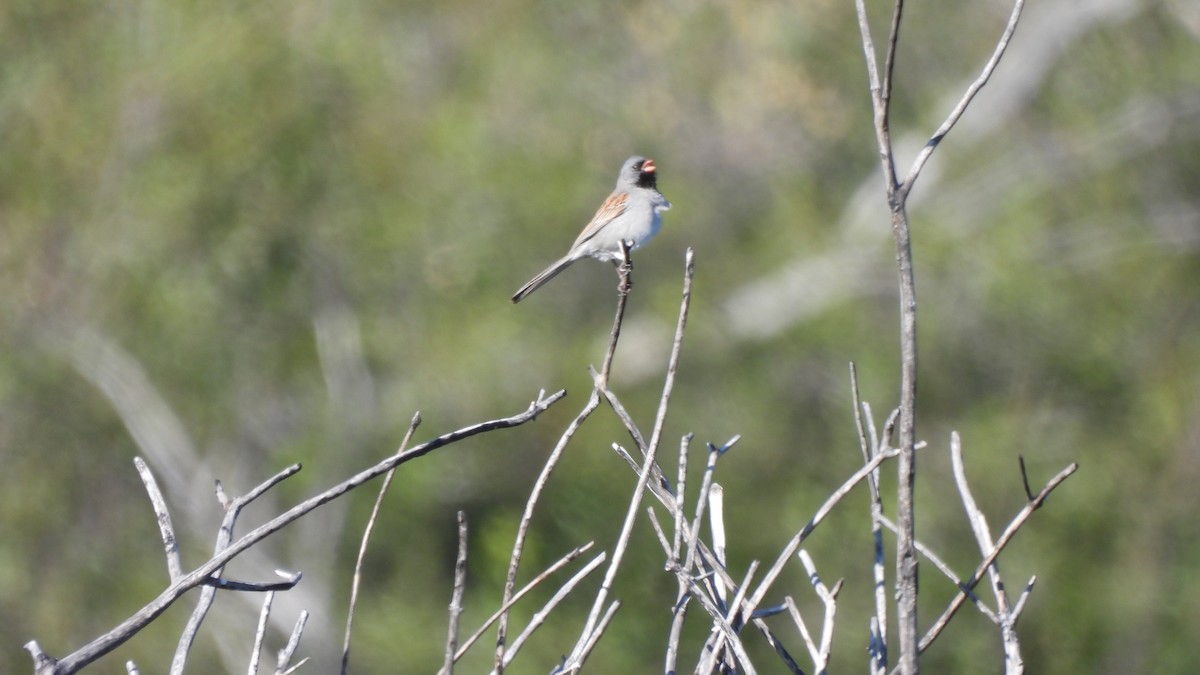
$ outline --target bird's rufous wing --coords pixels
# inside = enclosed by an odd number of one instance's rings
[[[575,248],[594,236],[606,225],[621,215],[626,209],[629,193],[621,191],[616,191],[611,194],[600,207],[574,243],[571,248]]]

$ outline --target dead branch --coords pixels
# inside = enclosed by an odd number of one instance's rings
[[[228,562],[262,540],[308,513],[404,463],[423,456],[437,449],[478,434],[521,425],[534,419],[566,393],[561,391],[547,398],[540,396],[524,411],[515,415],[473,425],[439,436],[412,449],[392,456],[288,510],[224,548],[211,559],[174,582],[153,600],[115,628],[67,656],[57,661],[45,654],[34,640],[28,643],[27,648],[34,660],[36,675],[64,675],[75,672],[118,647],[145,627],[188,591],[204,584]],[[300,467],[295,465],[258,487],[247,498],[257,496],[287,475],[293,475]]]

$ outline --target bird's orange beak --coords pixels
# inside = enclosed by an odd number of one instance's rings
[[[652,173],[656,171],[656,167],[653,159],[648,158],[644,162],[642,166],[642,172]]]

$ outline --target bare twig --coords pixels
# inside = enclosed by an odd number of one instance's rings
[[[874,126],[877,137],[877,144],[886,183],[891,186],[897,183],[891,145],[888,119],[891,79],[881,80],[864,0],[855,0],[856,10],[868,73],[870,91],[874,116]],[[894,60],[889,56],[888,68],[889,72]],[[893,43],[889,48],[889,54],[894,47]]]
[[[169,578],[173,582],[179,579],[183,574],[181,558],[178,543],[166,503],[154,477],[144,460],[140,457],[134,457],[134,464],[144,484],[157,518],[166,556]]]
[[[811,632],[808,627],[793,599],[790,595],[784,596],[784,604],[797,627],[809,651],[810,655],[813,660],[818,673],[822,672],[823,665],[820,661],[820,650],[813,638]]]
[[[804,527],[786,544],[773,564],[768,570],[755,591],[747,600],[748,608],[744,611],[753,612],[759,605],[787,562],[798,550],[800,546],[841,500],[860,482],[884,461],[897,456],[897,450],[890,449],[886,452],[881,452],[843,482],[841,486],[830,495]]]
[[[890,132],[890,103],[893,86],[893,73],[903,11],[904,0],[894,0],[883,75],[879,74],[865,0],[856,0],[855,4],[871,90],[876,141],[885,181],[897,262],[900,309],[900,350],[901,366],[899,447],[897,503],[897,615],[900,671],[908,675],[917,674],[919,652],[917,610],[918,559],[915,544],[915,524],[913,494],[916,467],[915,442],[917,375],[917,347],[916,294],[909,223],[907,216],[907,198],[921,170],[943,137],[953,128],[977,93],[986,83],[1006,49],[1020,15],[1025,0],[1016,0],[1007,26],[981,75],[968,89],[958,104],[918,155],[904,180],[898,181]]]
[[[224,510],[224,514],[213,549],[215,555],[219,555],[227,549],[232,539],[237,519],[243,509],[276,485],[299,472],[300,465],[292,465],[277,473],[238,498],[229,498],[219,480],[215,484],[215,495],[219,504]],[[200,591],[196,606],[193,610],[177,643],[170,670],[171,675],[181,675],[184,671],[188,655],[203,622],[215,599],[218,586],[214,577],[222,572],[224,566],[222,565],[213,570],[211,576],[199,582],[204,586]],[[290,585],[286,582],[276,587],[279,590],[286,590],[299,581],[299,573],[293,578],[289,578]]]
[[[920,648],[923,652],[938,637],[966,599],[966,591],[974,588],[984,573],[992,564],[1032,514],[1043,505],[1050,494],[1064,481],[1078,469],[1078,464],[1071,463],[1051,479],[1032,500],[1028,502],[1010,523],[989,553],[985,556],[970,578],[961,585],[960,590],[946,609],[921,640]]]
[[[916,470],[916,447],[917,339],[916,292],[910,236],[904,200],[892,201],[892,225],[898,265],[901,335],[900,357],[901,361],[900,411],[898,447],[897,522],[898,529],[896,546],[898,643],[900,648],[899,664],[904,675],[915,675],[918,671],[918,617],[917,613],[918,561],[915,545],[915,513],[914,490]]]
[[[564,672],[575,672],[586,658],[589,643],[593,643],[601,608],[603,608],[628,545],[632,530],[650,472],[650,468],[654,462],[657,445],[653,443],[647,452],[644,465],[629,505],[621,531],[613,551],[612,558],[594,601],[593,606],[576,646],[564,667]]]
[[[566,596],[587,576],[606,560],[606,553],[601,552],[562,585],[544,606],[534,614],[526,628],[512,643],[510,648],[506,651],[504,667],[508,667],[522,646],[537,628],[544,624],[549,615]]]
[[[695,565],[697,547],[702,543],[700,537],[702,518],[710,502],[709,498],[715,474],[717,460],[722,456],[721,449],[710,443],[706,445],[709,451],[705,471],[697,497],[697,501],[692,523],[685,535],[688,542],[688,547],[683,566],[684,571],[691,570]]]
[[[248,669],[248,675],[257,675],[261,654],[262,646],[264,642],[269,617],[274,597],[274,592],[268,592],[264,597],[257,626]]]
[[[760,619],[756,619],[755,624],[763,628],[764,636],[769,644],[784,663],[788,670],[793,675],[805,675],[804,671],[795,661],[786,649],[782,645],[771,631],[765,629],[765,623]]]
[[[842,585],[840,579],[831,590],[821,581],[811,557],[806,550],[801,549],[798,555],[818,596],[824,605],[825,611],[822,627],[821,642],[814,659],[816,671],[820,675],[826,672],[832,645],[832,639],[837,602],[836,601]]]
[[[962,589],[962,582],[955,572],[932,550],[917,540],[916,545],[918,552],[952,582],[956,588]],[[994,622],[998,622],[996,615],[972,590],[968,590],[968,598],[986,618]],[[895,524],[885,517],[881,519],[882,525],[894,533],[896,529]]]
[[[283,675],[294,671],[295,667],[289,668],[289,664],[297,649],[310,613],[303,609],[299,615],[293,630],[285,647],[279,651],[277,660],[276,675]]]
[[[877,629],[877,640],[872,640],[869,649],[871,675],[881,675],[886,671],[888,659],[887,648],[887,619],[888,611],[886,585],[886,571],[882,530],[883,506],[879,486],[880,473],[878,468],[867,475],[871,509],[872,533],[874,545],[873,575],[875,594],[874,625]],[[870,406],[861,400],[855,363],[850,363],[851,388],[854,407],[854,414],[864,463],[869,462],[873,456],[881,450],[879,440],[875,432],[874,421],[871,416]]]
[[[1021,473],[1023,485],[1027,499],[1027,500],[1034,500],[1034,495],[1031,490],[1027,471],[1023,455],[1018,454],[1020,473]]]
[[[647,447],[647,442],[627,411],[614,392],[610,389],[603,387],[604,383],[599,374],[594,369],[588,368],[594,384],[601,392],[619,418],[625,426],[644,458]],[[660,466],[656,463],[652,466],[650,484],[651,489],[657,493],[670,494],[673,490]],[[619,445],[614,443],[611,448],[636,472],[640,472],[641,465],[629,452]]]
[[[751,675],[756,672],[737,632],[727,619],[721,610],[700,585],[688,577],[689,592],[713,620],[714,628],[733,652],[742,668],[742,672]],[[702,668],[697,670],[704,672]]]
[[[631,276],[633,263],[630,253],[630,245],[628,241],[622,240],[620,244],[621,248],[621,260],[617,267],[619,279],[617,298],[617,305],[610,337],[610,342],[600,371],[602,380],[605,384],[603,388],[607,388],[607,383],[620,334],[627,298],[632,286]]]
[[[671,510],[675,524],[674,536],[670,556],[671,560],[677,562],[682,547],[683,531],[685,524],[684,508],[687,478],[688,456],[691,442],[694,436],[691,432],[681,437],[675,499],[673,504],[667,505]]]
[[[619,280],[616,309],[608,347],[603,360],[597,383],[583,409],[567,428],[544,465],[527,502],[516,536],[506,579],[502,605],[507,605],[512,594],[528,528],[541,493],[568,442],[580,425],[599,405],[601,391],[607,389],[607,383],[620,334],[628,294],[631,288],[632,261],[629,242],[621,241],[621,259],[618,269]],[[503,673],[507,635],[508,611],[502,611],[498,621],[494,668],[498,674]]]
[[[36,671],[38,675],[63,675],[75,672],[116,648],[145,627],[189,590],[205,583],[208,578],[235,557],[304,515],[400,465],[463,439],[482,433],[521,425],[532,420],[566,393],[561,391],[551,396],[533,401],[527,410],[512,416],[475,424],[440,436],[398,455],[394,455],[282,513],[224,548],[212,558],[168,587],[153,600],[115,628],[46,668]],[[244,499],[249,500],[271,486],[264,484],[256,494],[247,495]],[[300,469],[298,465],[282,472],[289,475]]]
[[[353,575],[344,636],[341,669],[342,675],[346,675],[348,671],[354,618],[361,580],[362,566],[373,529],[382,507],[383,502],[395,474],[395,468],[387,472],[382,483],[362,535]],[[420,413],[416,412],[412,418],[407,431],[400,444],[397,454],[402,453],[407,447],[416,429],[421,423]]]
[[[294,665],[290,667],[278,674],[279,675],[291,675],[299,671],[303,666],[307,664],[311,657],[306,657]]]
[[[591,637],[583,647],[579,656],[577,664],[580,670],[600,639],[606,631],[621,604],[621,600],[614,600],[610,605],[592,632]]]
[[[653,506],[648,506],[646,509],[647,516],[650,521],[653,530],[666,556],[670,559],[671,551],[671,545],[662,526],[659,522],[658,517]]]
[[[1024,608],[1025,603],[1032,591],[1036,582],[1036,575],[1033,575],[1029,580],[1014,606],[1012,613],[1014,621],[1019,618]]]
[[[1024,670],[1015,623],[1013,619],[1009,599],[1000,572],[998,563],[994,562],[988,566],[987,571],[997,606],[995,620],[1000,628],[1005,657],[1006,673],[1010,675],[1019,675]],[[993,548],[994,544],[986,518],[974,499],[966,475],[959,433],[955,431],[951,435],[951,455],[953,474],[968,518],[980,549],[981,554],[985,555]],[[1028,482],[1022,461],[1022,476],[1026,487]]]
[[[974,98],[988,81],[1006,50],[1014,33],[1023,10],[1025,0],[1015,0],[1006,26],[991,56],[976,79],[967,89],[963,96],[922,149],[914,161],[903,183],[905,194],[909,191],[919,175],[923,167],[941,141],[959,121]]]
[[[712,535],[712,550],[718,564],[723,568],[727,568],[726,549],[726,535],[724,521],[724,510],[723,487],[718,483],[714,482],[711,487],[709,495],[709,514],[710,528]],[[717,598],[723,605],[727,599],[727,586],[718,578],[714,578],[714,584]]]
[[[461,659],[469,649],[496,621],[529,592],[540,584],[547,578],[593,546],[595,542],[589,542],[584,545],[574,549],[550,566],[517,592],[477,629],[472,635],[462,642],[454,656],[455,663]],[[602,553],[585,566],[589,572],[596,566],[603,562],[607,554]],[[448,675],[447,671],[441,670],[438,675]]]
[[[629,507],[604,580],[601,584],[580,637],[563,667],[566,672],[571,672],[579,668],[586,657],[588,642],[593,642],[600,611],[604,606],[628,544],[644,492],[650,477],[656,467],[655,460],[673,388],[690,306],[692,280],[694,275],[694,252],[689,248],[685,255],[685,272],[679,316],[663,389],[652,435],[646,450],[637,485],[631,498]],[[607,389],[607,372],[603,372],[598,384],[599,388]],[[619,328],[620,315],[614,325],[614,338],[611,345],[615,348],[615,335]]]
[[[647,443],[643,435],[630,415],[614,393],[606,386],[607,382],[602,376],[593,369],[589,369],[596,387],[600,390],[628,431],[639,451],[644,455],[647,448]],[[631,464],[636,468],[640,465],[630,457]]]
[[[457,647],[459,621],[463,608],[463,596],[465,591],[468,533],[465,512],[459,511],[457,515],[458,527],[458,553],[456,559],[452,597],[449,607],[449,622],[444,661],[442,670],[448,675],[452,675],[455,661],[454,657]]]
[[[690,549],[690,531],[685,533],[688,527],[684,511],[687,480],[688,453],[693,436],[689,433],[681,439],[675,499],[667,505],[673,516],[674,530],[671,548],[668,550],[667,569],[680,569],[680,556],[684,540],[688,537]],[[675,673],[683,626],[689,600],[686,585],[682,579],[678,579],[679,586],[677,594],[678,600],[675,606],[670,629],[665,657],[664,672]],[[682,571],[683,575],[690,574],[690,568]]]
[[[532,488],[519,523],[509,564],[498,619],[494,667],[498,674],[503,672],[507,635],[508,613],[515,587],[516,577],[523,551],[525,541],[533,515],[542,493],[569,442],[584,421],[600,406],[600,396],[594,389],[585,405],[564,431],[552,452],[547,459]]]
[[[286,591],[295,587],[303,578],[303,572],[290,572],[283,570],[275,570],[276,574],[285,580],[278,582],[246,582],[226,579],[218,577],[211,577],[204,582],[205,586],[221,590],[245,592],[273,592]]]
[[[725,606],[725,622],[736,631],[740,627],[739,614],[744,597],[757,570],[760,563],[756,560],[751,562],[741,583],[736,588],[733,600]],[[715,667],[716,663],[726,652],[726,648],[731,646],[728,640],[722,639],[709,652],[698,668],[699,672],[711,672]],[[718,583],[716,587],[720,589],[726,588],[725,583]],[[717,598],[713,598],[714,604],[721,608]],[[716,631],[712,634],[716,636],[721,635],[720,631]],[[724,602],[722,597],[719,602]]]

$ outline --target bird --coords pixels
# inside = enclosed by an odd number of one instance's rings
[[[583,258],[590,257],[616,264],[622,261],[622,241],[628,242],[631,251],[642,247],[660,231],[663,213],[671,208],[671,203],[657,190],[657,168],[653,159],[635,155],[625,161],[618,176],[614,190],[599,208],[565,255],[530,280],[512,296],[512,303],[519,302],[575,262]]]

